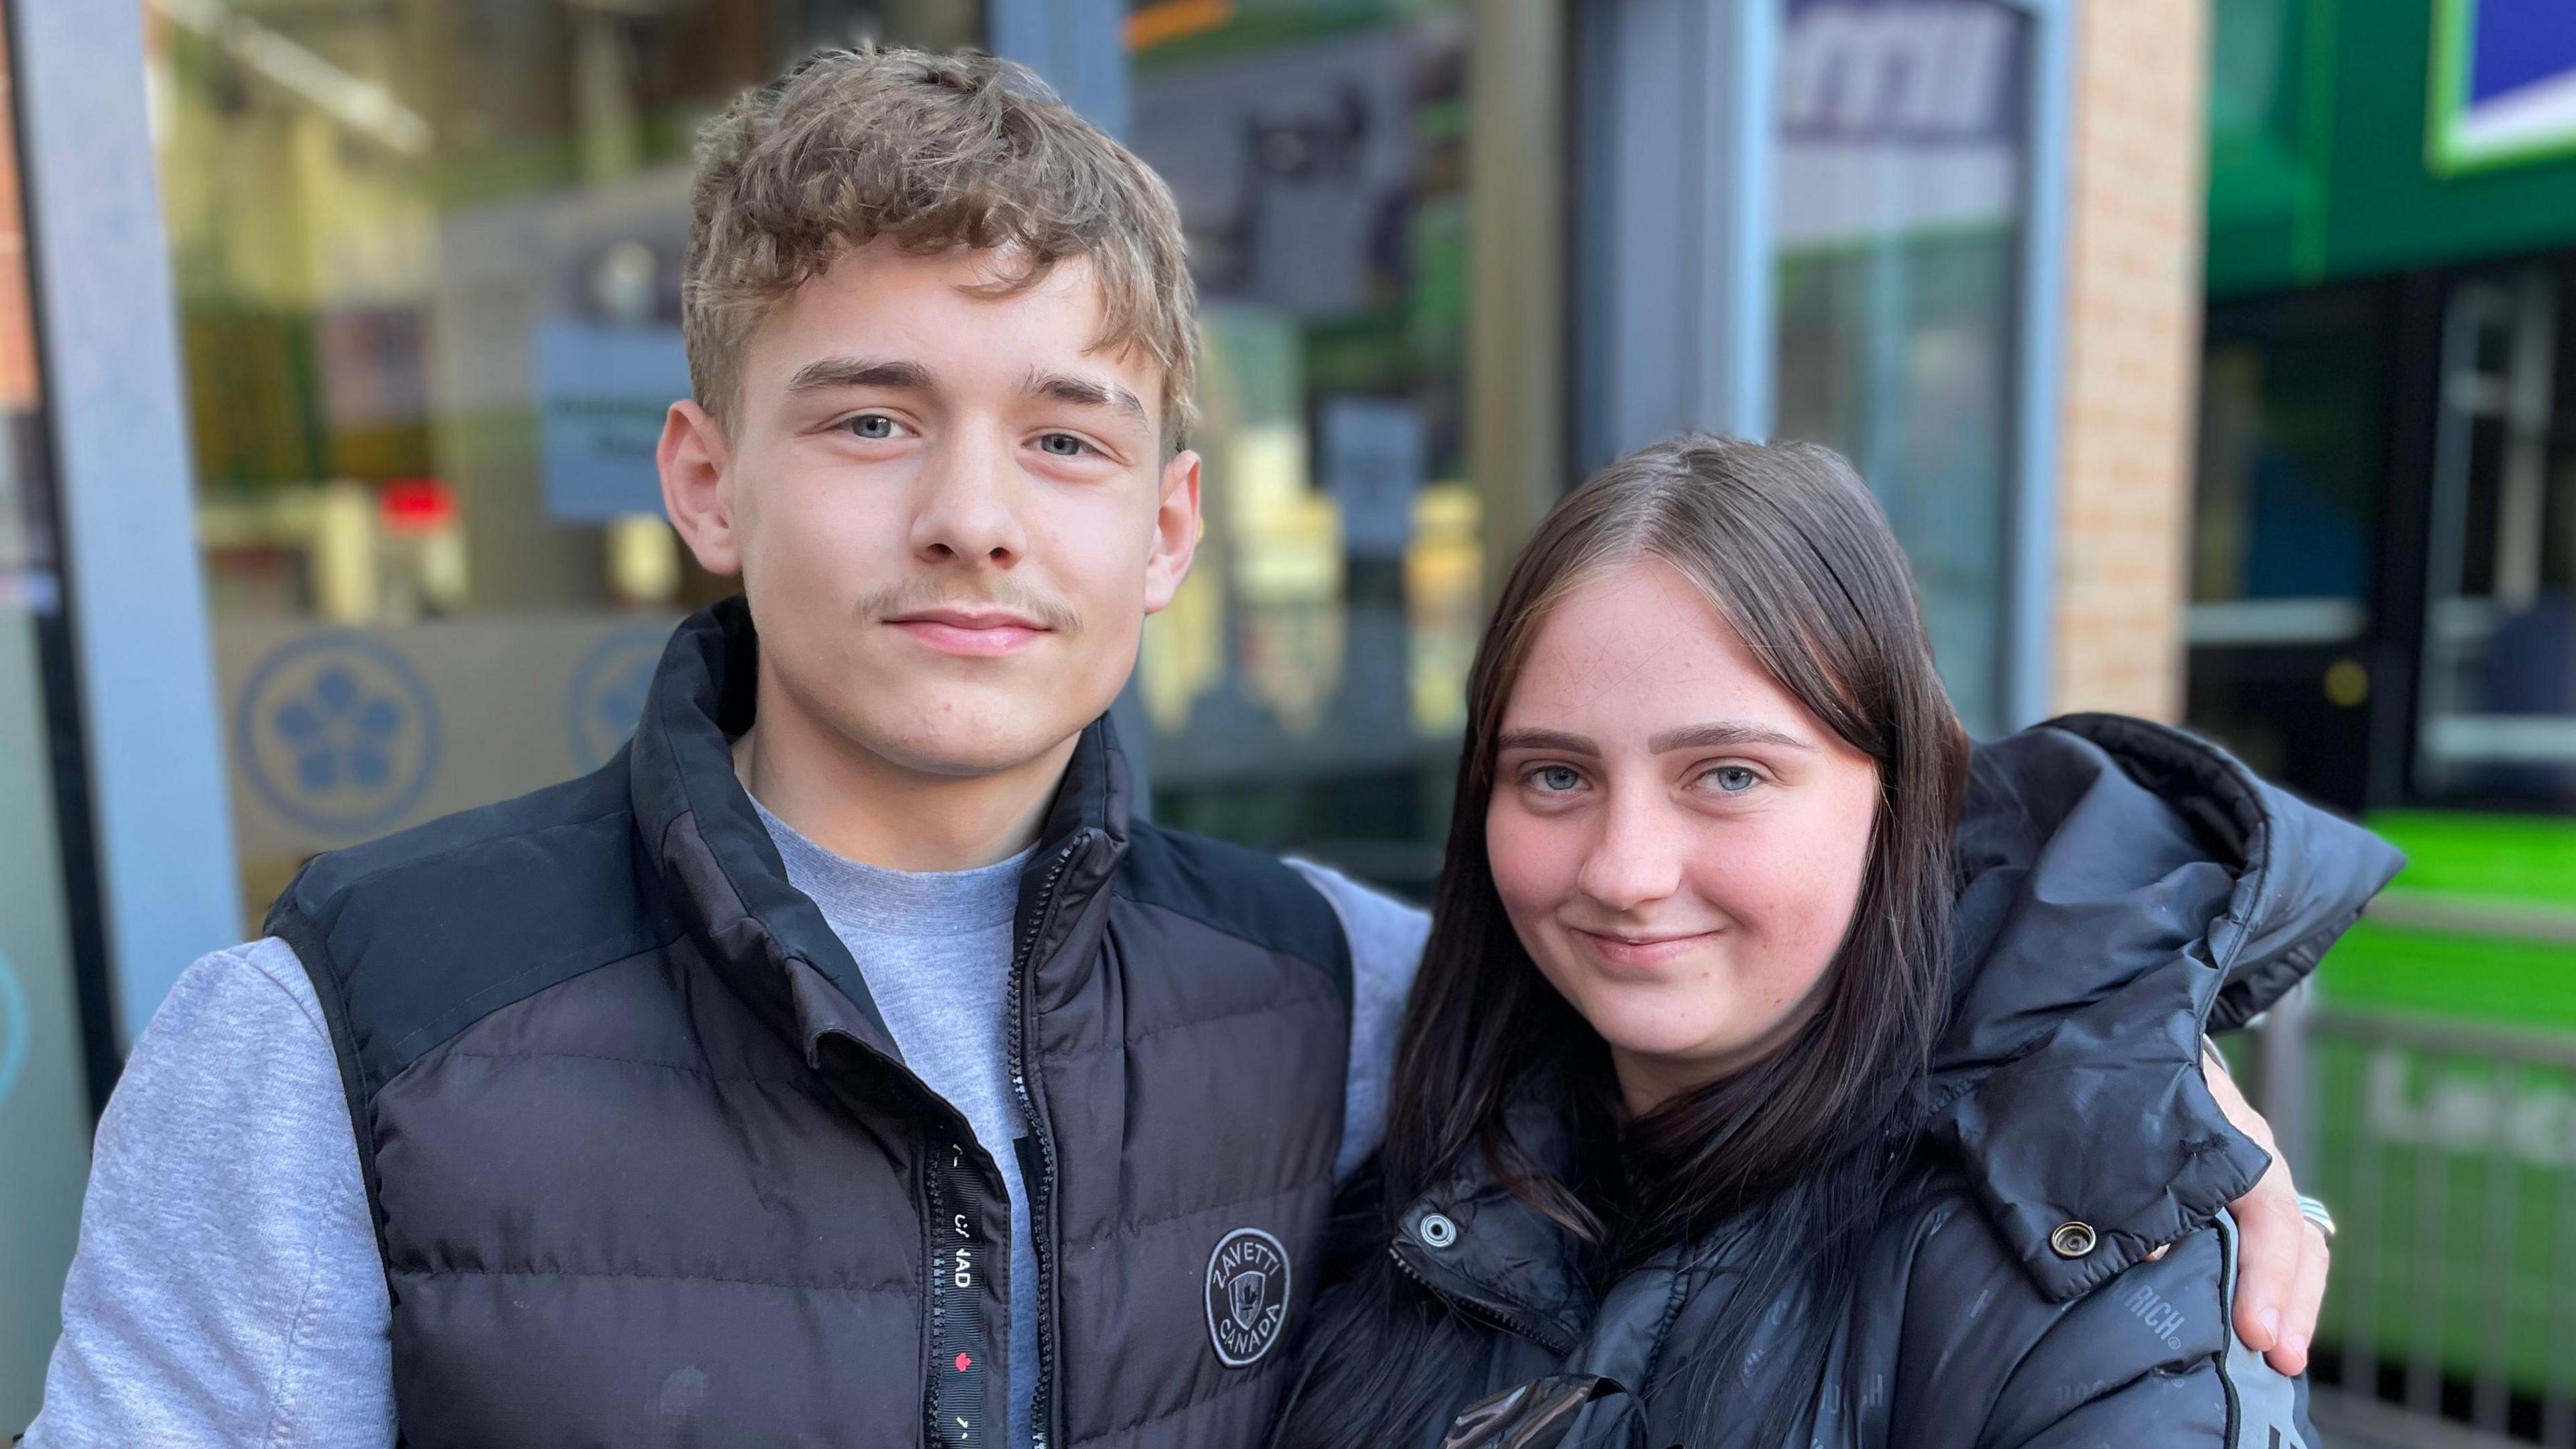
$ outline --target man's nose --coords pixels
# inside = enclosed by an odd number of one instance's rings
[[[1577,887],[1602,906],[1623,912],[1669,897],[1678,890],[1687,838],[1671,818],[1670,808],[1657,792],[1613,790],[1599,818],[1600,829],[1579,871]]]
[[[930,562],[961,562],[1010,568],[1026,553],[1027,529],[1020,511],[1025,501],[1024,488],[1008,447],[988,437],[952,435],[931,451],[919,479],[921,494],[914,516],[910,542],[917,556]]]

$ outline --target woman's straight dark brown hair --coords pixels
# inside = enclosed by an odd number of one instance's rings
[[[1432,933],[1402,1027],[1378,1180],[1318,1312],[1301,1385],[1275,1442],[1290,1449],[1376,1449],[1416,1441],[1464,1402],[1487,1329],[1455,1314],[1402,1276],[1386,1252],[1395,1216],[1478,1152],[1515,1193],[1589,1243],[1604,1275],[1751,1214],[1766,1219],[1764,1241],[1808,1245],[1806,1256],[1774,1255],[1741,1284],[1708,1341],[1671,1347],[1688,1359],[1692,1393],[1785,1428],[1811,1387],[1787,1374],[1771,1403],[1745,1403],[1735,1386],[1759,1320],[1791,1297],[1803,1307],[1782,1320],[1791,1335],[1825,1331],[1852,1290],[1853,1261],[1909,1143],[1930,1045],[1946,1004],[1954,829],[1966,783],[1969,745],[1936,672],[1909,568],[1873,498],[1830,449],[1689,435],[1612,462],[1549,515],[1513,567],[1470,674],[1466,737]],[[1827,729],[1875,762],[1881,788],[1861,893],[1812,1018],[1773,1055],[1623,1122],[1602,1041],[1541,975],[1514,934],[1494,887],[1484,832],[1501,723],[1528,649],[1555,603],[1579,585],[1650,560],[1689,578],[1774,677]],[[1618,1169],[1569,1183],[1544,1172],[1510,1137],[1505,1109],[1533,1093],[1594,1138]]]

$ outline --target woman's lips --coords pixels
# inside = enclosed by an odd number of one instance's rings
[[[1691,954],[1718,934],[1714,931],[1680,934],[1656,933],[1608,933],[1569,927],[1569,932],[1607,964],[1631,967],[1650,967],[1668,964]]]
[[[891,620],[890,625],[927,647],[946,654],[973,657],[993,657],[1015,653],[1048,631],[1020,619],[927,614]]]

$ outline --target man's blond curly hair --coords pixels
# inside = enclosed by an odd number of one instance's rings
[[[683,322],[695,399],[721,422],[739,403],[741,361],[749,338],[771,307],[851,249],[883,237],[925,254],[960,246],[997,252],[998,267],[987,289],[1002,296],[1034,285],[1064,258],[1084,256],[1097,279],[1105,316],[1095,348],[1138,348],[1162,374],[1163,444],[1177,451],[1195,419],[1197,307],[1177,208],[1165,183],[1140,160],[1066,107],[1025,67],[978,53],[934,54],[893,47],[816,53],[771,85],[746,93],[702,130],[697,144],[692,233],[683,291]]]

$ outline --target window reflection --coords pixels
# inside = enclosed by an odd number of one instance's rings
[[[148,0],[150,82],[176,282],[248,922],[312,853],[568,777],[608,759],[634,722],[644,677],[674,616],[731,588],[698,572],[661,517],[651,453],[665,405],[688,390],[678,325],[691,137],[718,107],[812,48],[873,38],[945,48],[981,40],[981,6],[964,0]]]
[[[2576,373],[2561,362],[2571,347],[2569,300],[2576,292],[2576,261],[2560,260],[2469,277],[2453,288],[2446,303],[2428,546],[2428,588],[2416,785],[2433,796],[2576,802],[2576,449],[2567,445],[2562,419],[2576,403]]]
[[[2017,264],[2026,202],[2028,16],[2000,0],[1785,0],[1779,68],[1777,430],[1780,436],[1826,442],[1850,458],[1878,495],[1913,562],[1938,660],[1963,717],[1979,733],[2002,724],[2002,650],[2018,328]]]
[[[2370,282],[2215,304],[2208,314],[2203,362],[2188,615],[2190,725],[2227,744],[2254,768],[2310,796],[2350,810],[2364,808],[2371,771],[2368,719],[2376,645],[2388,626],[2373,610],[2388,459],[2394,287]]]
[[[2380,431],[2366,422],[2383,414],[2385,317],[2377,290],[2356,288],[2268,300],[2215,311],[2203,367],[2200,454],[2194,513],[2192,640],[2197,644],[2349,639],[2361,632],[2370,580],[2383,445]]]
[[[1202,428],[1206,537],[1182,595],[1148,626],[1141,669],[1159,810],[1176,822],[1273,845],[1301,845],[1402,886],[1427,887],[1461,717],[1464,675],[1482,621],[1478,494],[1465,478],[1461,426],[1465,277],[1465,6],[1225,8],[1162,3],[1131,16],[1133,146],[1170,181],[1180,205],[1205,308]]]
[[[940,47],[980,41],[983,7],[966,0],[147,0],[157,135],[167,198],[248,918],[315,852],[572,775],[605,759],[631,724],[636,680],[672,617],[727,590],[699,572],[660,519],[649,451],[663,404],[687,388],[677,328],[690,136],[719,105],[813,46],[870,37]],[[1168,177],[1180,201],[1206,305],[1207,542],[1182,596],[1149,626],[1140,673],[1159,808],[1177,822],[1269,845],[1301,845],[1398,884],[1428,885],[1480,606],[1479,501],[1462,461],[1467,7],[1453,0],[1399,6],[1151,4],[1130,13],[1130,142]]]

